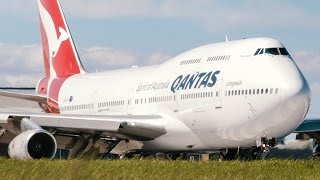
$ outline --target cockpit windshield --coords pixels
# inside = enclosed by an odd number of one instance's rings
[[[254,56],[264,54],[277,55],[290,56],[290,55],[286,49],[286,48],[283,47],[279,48],[276,47],[272,48],[258,48],[254,54]]]
[[[287,48],[279,48],[279,50],[282,56],[283,55],[290,55],[286,49]]]
[[[279,55],[279,53],[278,48],[265,48],[265,54],[278,55]]]

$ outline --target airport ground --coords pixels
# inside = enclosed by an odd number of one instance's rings
[[[81,160],[77,159],[73,160],[34,160],[20,161],[2,158],[0,161],[0,175],[1,179],[319,179],[320,175],[318,168],[320,165],[320,161],[310,160],[279,160],[275,159],[251,161],[210,161],[206,162],[200,161],[185,161],[153,160],[149,159],[145,160]]]

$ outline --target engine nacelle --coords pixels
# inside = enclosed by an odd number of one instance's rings
[[[22,133],[15,137],[10,143],[8,149],[8,153],[10,157],[10,158],[19,159],[34,159],[47,158],[52,159],[54,156],[57,150],[57,144],[55,139],[53,135],[47,131],[42,129],[32,129],[34,130],[29,130]]]

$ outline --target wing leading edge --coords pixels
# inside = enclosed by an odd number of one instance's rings
[[[294,132],[295,133],[297,133],[296,138],[298,140],[304,140],[315,139],[318,141],[320,141],[320,119],[318,118],[316,119],[305,119],[300,125]]]
[[[22,132],[16,132],[22,119],[26,118],[45,129],[49,129],[55,132],[76,133],[105,134],[115,136],[119,138],[127,138],[137,140],[152,140],[166,133],[163,117],[155,115],[140,115],[134,116],[130,115],[126,116],[116,115],[71,115],[25,112],[0,112],[0,127],[9,131],[17,135]],[[0,96],[2,96],[43,103],[47,102],[47,96],[20,93],[4,91],[0,91]]]
[[[320,119],[305,119],[294,132],[296,133],[300,133],[315,132],[320,131]]]
[[[74,133],[110,134],[122,138],[128,138],[138,140],[151,140],[156,138],[166,133],[163,117],[155,115],[129,116],[122,116],[118,115],[112,116],[100,116],[96,115],[92,116],[82,115],[67,115],[55,114],[33,113],[1,113],[0,120],[0,126],[14,133],[17,129],[21,128],[19,124],[23,118],[27,118],[34,123],[39,126],[45,129],[49,129],[52,131],[59,131],[67,133],[69,132]]]

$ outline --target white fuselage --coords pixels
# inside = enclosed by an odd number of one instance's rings
[[[297,66],[289,55],[273,55],[265,53],[254,55],[258,48],[284,48],[280,42],[270,38],[255,38],[214,44],[200,47],[184,53],[160,65],[145,67],[139,67],[121,70],[115,70],[102,73],[94,73],[80,74],[72,76],[65,81],[59,92],[59,106],[61,114],[126,115],[148,115],[153,114],[162,116],[167,133],[151,141],[145,141],[142,150],[151,151],[162,151],[211,150],[223,148],[242,147],[249,147],[255,145],[257,140],[263,137],[268,138],[282,137],[292,132],[303,120],[308,110],[310,102],[310,92],[308,84]]]

